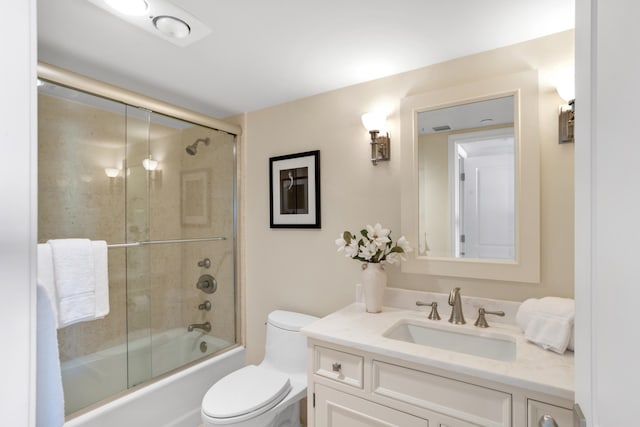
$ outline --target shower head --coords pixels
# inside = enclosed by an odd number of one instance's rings
[[[204,142],[205,145],[209,145],[210,141],[211,140],[207,137],[208,138],[202,138],[198,139],[192,144],[187,146],[186,148],[186,152],[190,155],[194,156],[197,152],[197,147],[200,142]]]

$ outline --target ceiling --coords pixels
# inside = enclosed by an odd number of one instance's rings
[[[509,124],[513,125],[514,121],[514,96],[505,96],[507,97],[497,98],[420,112],[417,116],[417,129],[419,134],[430,134],[442,131],[446,132]]]
[[[40,60],[134,91],[218,118],[248,111],[252,111],[332,90],[574,28],[574,0],[326,0],[313,2],[309,0],[174,0],[173,4],[182,8],[210,28],[211,32],[203,38],[186,47],[178,46],[126,22],[85,0],[38,0],[38,55]]]

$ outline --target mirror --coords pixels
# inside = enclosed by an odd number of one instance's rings
[[[515,260],[515,162],[514,95],[419,112],[417,116],[419,187],[419,255],[439,257],[494,259]]]
[[[402,266],[403,272],[524,282],[539,282],[540,244],[539,189],[538,104],[538,77],[536,71],[526,71],[437,90],[403,99],[401,105],[402,170],[407,172],[402,175],[402,233],[411,241],[418,242],[417,248]]]

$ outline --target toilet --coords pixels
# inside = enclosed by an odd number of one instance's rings
[[[266,331],[265,357],[259,365],[250,365],[229,374],[213,385],[204,396],[201,408],[201,417],[204,427],[219,426],[250,427],[299,427],[299,401],[306,396],[307,379],[306,374],[306,337],[300,333],[300,329],[318,319],[317,317],[288,311],[277,310],[270,313],[267,320]]]

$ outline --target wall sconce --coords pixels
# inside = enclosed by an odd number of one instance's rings
[[[561,98],[568,104],[560,107],[559,120],[559,144],[568,143],[574,143],[574,132],[575,110],[575,90],[573,82],[568,82],[557,86],[557,91]]]
[[[377,112],[371,112],[361,115],[362,123],[365,128],[370,133],[371,139],[371,160],[373,165],[377,165],[377,161],[386,161],[390,159],[390,140],[388,132],[385,131],[386,125],[386,117],[383,113]],[[382,131],[386,135],[379,135]]]
[[[142,162],[144,169],[151,172],[157,170],[159,163],[157,160],[153,160],[150,156],[149,158],[145,158]]]
[[[107,177],[111,178],[115,178],[119,176],[120,172],[120,170],[116,168],[105,168],[104,170]]]

